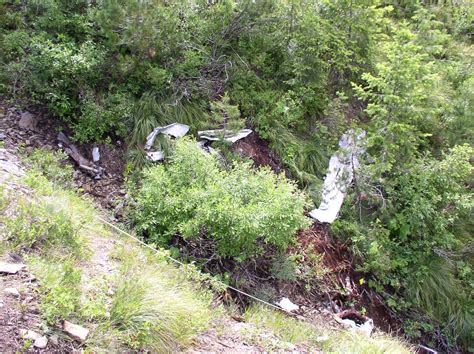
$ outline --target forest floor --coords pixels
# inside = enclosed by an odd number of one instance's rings
[[[45,329],[41,317],[39,302],[38,283],[35,275],[26,267],[15,274],[0,274],[1,289],[17,289],[19,294],[1,294],[0,302],[0,352],[29,350],[38,351],[62,350],[69,351],[82,347],[79,343],[71,340],[60,331],[47,330],[49,340],[46,349],[34,348],[30,342],[25,342],[24,331],[29,330],[42,334]],[[28,199],[33,191],[17,181],[26,174],[18,155],[40,149],[58,150],[57,130],[54,124],[40,111],[34,112],[31,116],[33,120],[28,128],[18,126],[24,111],[0,102],[0,128],[2,144],[0,151],[0,183],[8,189],[15,191],[16,198],[22,196]],[[218,324],[203,332],[195,338],[188,352],[253,352],[267,349],[294,350],[305,351],[305,348],[282,341],[269,331],[256,329],[254,324],[226,317],[217,320]],[[94,179],[77,168],[74,172],[75,182],[82,195],[93,199],[100,209],[104,209],[112,220],[120,219],[125,195],[123,174],[125,150],[123,143],[116,142],[112,145],[100,145],[101,158],[100,165],[107,171],[100,180]],[[362,297],[357,289],[360,276],[354,274],[350,257],[344,245],[332,242],[324,226],[316,224],[309,229],[298,235],[302,249],[309,244],[322,254],[325,266],[336,275],[331,281],[337,280],[335,287],[346,287],[355,300],[361,301]],[[79,264],[83,278],[92,278],[104,275],[108,276],[116,272],[118,266],[111,254],[122,241],[114,237],[107,237],[98,233],[86,234],[86,241],[91,257]],[[233,150],[253,159],[257,165],[268,165],[276,172],[283,171],[281,164],[271,151],[267,143],[252,134],[251,138],[237,143]],[[305,315],[335,330],[340,326],[334,321],[331,311],[327,311],[328,304],[316,306],[303,297],[297,297],[298,289],[286,289],[305,309]],[[365,296],[364,300],[375,315],[376,325],[391,332],[397,325],[391,324],[391,320],[385,309],[370,297]],[[25,262],[20,254],[5,252],[0,260],[5,263],[17,264]],[[90,156],[92,146],[79,146],[84,156]],[[336,307],[333,311],[342,311],[342,301]],[[328,303],[335,304],[336,294]],[[295,252],[302,251],[295,248]]]

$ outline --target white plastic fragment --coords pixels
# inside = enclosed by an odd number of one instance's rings
[[[354,177],[354,172],[359,166],[359,158],[364,151],[363,144],[363,139],[366,133],[363,131],[357,134],[351,130],[342,136],[339,142],[339,151],[330,158],[329,165],[329,169],[324,181],[322,196],[322,201],[319,208],[312,210],[309,215],[320,222],[331,223],[336,219],[341,208],[347,191]]]
[[[173,123],[163,127],[157,127],[148,135],[146,139],[145,150],[149,150],[152,146],[158,134],[164,134],[169,135],[175,138],[179,138],[185,135],[189,131],[190,127],[187,125],[179,123]]]
[[[244,138],[253,132],[251,129],[242,129],[237,133],[230,131],[222,129],[215,130],[198,131],[198,135],[200,139],[204,139],[210,141],[217,141],[224,140],[233,143]]]
[[[299,306],[291,302],[288,298],[284,297],[276,304],[279,306],[284,310],[289,312],[293,312],[299,310]]]
[[[97,147],[93,147],[92,152],[92,156],[93,162],[98,162],[100,159],[100,155],[99,148]]]
[[[147,159],[154,162],[159,161],[165,160],[164,159],[164,155],[162,151],[156,151],[154,152],[147,152],[146,157],[147,155]]]

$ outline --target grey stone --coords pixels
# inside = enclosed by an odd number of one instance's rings
[[[0,273],[15,274],[19,272],[21,270],[26,267],[25,264],[15,263],[10,263],[0,262]]]
[[[4,291],[6,294],[16,297],[20,297],[20,295],[19,291],[15,288],[5,288]]]
[[[28,112],[23,112],[21,115],[21,117],[19,123],[20,128],[25,129],[31,130],[35,130],[36,128],[36,123],[35,116]]]
[[[45,336],[41,336],[43,337],[37,338],[34,342],[34,347],[41,349],[43,349],[47,347],[48,342],[48,338]]]
[[[53,335],[49,338],[51,343],[56,346],[59,345],[59,337],[57,335]]]
[[[89,330],[79,325],[77,325],[67,321],[64,321],[63,326],[63,331],[76,340],[80,342],[84,342],[87,337],[89,333]]]
[[[41,335],[36,332],[31,330],[21,329],[20,331],[20,335],[25,339],[30,339],[35,341],[43,336],[41,336]]]

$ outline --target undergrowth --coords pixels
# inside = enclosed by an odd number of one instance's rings
[[[376,333],[369,337],[363,334],[341,330],[337,331],[332,330],[323,323],[310,323],[289,317],[287,315],[260,305],[255,305],[246,310],[244,316],[247,322],[272,331],[279,339],[305,347],[309,351],[321,349],[325,352],[346,354],[344,353],[390,353],[394,354],[407,353],[412,353],[414,350],[408,344],[397,338],[383,333]]]
[[[153,166],[145,171],[142,185],[135,197],[135,201],[133,219],[138,230],[150,240],[164,246],[178,233],[185,239],[196,239],[201,236],[211,239],[214,244],[216,255],[223,257],[233,257],[240,262],[263,253],[262,243],[272,245],[284,251],[291,242],[296,231],[309,225],[309,221],[303,214],[304,209],[308,204],[306,196],[298,190],[295,184],[281,175],[276,175],[267,169],[253,170],[249,164],[237,163],[227,169],[221,165],[217,156],[203,152],[192,139],[182,139],[177,141],[169,163],[165,165]]]

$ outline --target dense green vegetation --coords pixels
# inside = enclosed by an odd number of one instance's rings
[[[147,134],[156,126],[177,121],[191,125],[192,131],[229,124],[228,129],[246,125],[254,128],[279,156],[291,177],[318,203],[320,182],[341,133],[355,127],[367,130],[367,150],[338,221],[330,226],[334,235],[350,242],[360,270],[368,273],[369,285],[382,294],[389,307],[406,317],[406,332],[413,337],[428,333],[438,340],[430,344],[444,348],[466,345],[473,340],[472,225],[471,165],[474,124],[473,27],[474,9],[467,1],[342,0],[218,1],[106,1],[64,0],[32,1],[0,0],[0,89],[14,99],[28,98],[45,106],[72,129],[78,142],[112,141],[118,137],[127,139],[132,163],[140,167],[144,162],[142,145]],[[261,241],[284,248],[291,241],[293,232],[305,224],[301,211],[306,204],[294,186],[264,170],[255,171],[237,161],[220,166],[216,159],[199,153],[191,142],[180,143],[168,164],[147,169],[142,187],[136,194],[135,222],[154,241],[165,242],[177,233],[186,238],[212,237],[219,256],[257,257]]]
[[[136,216],[135,221],[139,230],[145,232],[151,241],[157,241],[162,245],[167,245],[174,235],[179,234],[185,239],[209,237],[214,240],[217,253],[222,256],[231,256],[242,261],[250,257],[255,257],[264,252],[261,243],[272,245],[284,251],[292,239],[296,231],[309,224],[309,220],[303,215],[306,204],[305,196],[297,190],[296,185],[286,180],[284,176],[277,176],[267,169],[253,171],[250,164],[236,164],[230,169],[219,168],[219,159],[213,154],[206,154],[193,140],[183,139],[178,141],[168,164],[152,167],[145,171],[143,184],[136,199]]]

